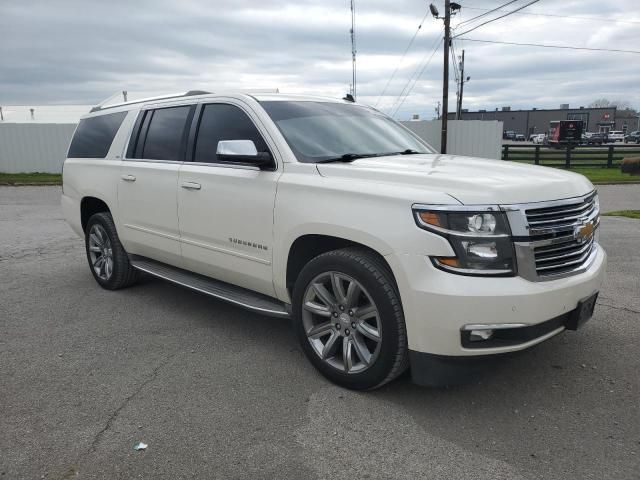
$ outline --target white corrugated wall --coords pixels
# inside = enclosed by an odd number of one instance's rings
[[[32,172],[60,173],[70,141],[76,126],[75,124],[52,124],[0,123],[0,172],[9,173]],[[501,159],[502,130],[503,126],[502,122],[492,121],[448,121],[448,153],[452,154],[497,159]],[[419,121],[401,122],[439,151],[441,122],[435,121]]]
[[[52,124],[0,123],[0,172],[7,173],[35,172],[56,173],[61,173],[63,164],[71,138],[77,124]]]
[[[501,159],[501,152],[503,128],[503,123],[498,121],[450,120],[448,124],[447,141],[447,154],[470,156],[493,159]],[[419,136],[438,151],[440,151],[441,137],[441,121],[436,119],[431,121],[405,121],[401,123]]]

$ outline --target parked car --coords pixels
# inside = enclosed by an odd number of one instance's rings
[[[606,133],[601,132],[599,133],[591,133],[587,138],[583,140],[583,143],[589,145],[601,145],[608,142],[607,135]]]
[[[503,135],[503,139],[511,140],[515,140],[516,135],[514,131],[505,131]]]
[[[616,142],[620,142],[624,141],[625,137],[625,136],[624,132],[620,131],[609,131],[607,135],[608,141],[612,143]]]
[[[546,134],[542,133],[541,134],[537,134],[532,136],[532,142],[535,144],[544,144],[546,140]]]
[[[410,367],[413,379],[419,384],[442,385],[469,379],[480,358],[527,349],[568,329],[576,329],[591,317],[605,271],[606,254],[597,241],[599,202],[594,186],[583,176],[557,169],[436,153],[428,144],[394,120],[369,107],[345,100],[277,94],[260,94],[188,92],[182,95],[97,107],[79,121],[63,169],[62,207],[68,223],[85,241],[88,265],[97,284],[110,291],[134,285],[143,272],[267,316],[290,318],[305,356],[325,377],[344,387],[363,390],[382,386]],[[118,296],[105,296],[117,312]]]
[[[525,135],[521,134],[516,134],[515,137],[515,141],[526,141],[526,139]]]
[[[634,131],[627,135],[626,135],[624,140],[626,144],[627,143],[631,142],[634,143],[640,143],[640,131]]]

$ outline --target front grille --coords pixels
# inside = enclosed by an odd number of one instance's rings
[[[567,274],[579,269],[588,261],[594,249],[595,243],[595,233],[599,220],[599,210],[595,191],[588,196],[556,202],[537,208],[526,208],[525,214],[534,255],[535,270],[539,278]],[[586,231],[580,231],[589,224]]]
[[[536,272],[541,276],[557,275],[569,272],[583,265],[587,260],[592,252],[595,242],[595,234],[592,234],[583,241],[576,240],[573,235],[564,237],[557,238],[557,242],[549,245],[534,247],[534,252]]]
[[[590,195],[582,198],[570,200],[549,207],[528,209],[525,212],[530,231],[530,236],[536,236],[547,235],[550,233],[556,234],[564,231],[572,231],[577,224],[584,223],[585,219],[590,219],[598,214],[596,200],[596,194],[595,192]]]

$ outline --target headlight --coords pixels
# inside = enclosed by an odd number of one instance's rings
[[[420,227],[442,236],[448,239],[455,253],[455,257],[430,257],[436,267],[454,273],[469,275],[511,276],[515,274],[515,260],[512,241],[506,215],[496,207],[489,207],[477,210],[458,211],[432,206],[414,208],[414,214],[416,222]]]

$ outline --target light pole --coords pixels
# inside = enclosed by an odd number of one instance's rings
[[[450,22],[452,13],[460,10],[461,6],[449,0],[445,0],[445,12],[444,17],[440,17],[437,8],[432,4],[430,4],[430,10],[435,19],[444,19],[444,51],[443,74],[442,119],[441,146],[441,153],[445,154],[447,150],[448,96],[449,84],[449,50],[451,41]]]

